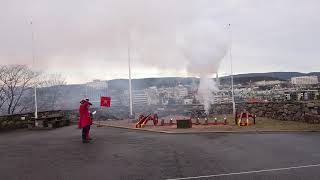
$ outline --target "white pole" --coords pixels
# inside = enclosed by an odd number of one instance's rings
[[[35,84],[34,90],[35,98],[34,97],[35,101],[35,119],[39,118],[38,117],[38,112],[37,99],[37,88]]]
[[[133,109],[132,94],[132,89],[131,74],[131,66],[130,51],[130,34],[129,32],[128,47],[128,58],[129,74],[129,102],[130,114],[130,118],[132,118],[133,114]]]
[[[86,82],[85,87],[85,99],[89,98],[88,97],[88,84]]]
[[[232,51],[232,37],[231,24],[229,24],[230,40],[230,46],[229,53],[230,57],[231,71],[231,80],[232,96],[233,111],[233,115],[235,119],[236,113],[236,107],[234,93],[234,84],[233,69]]]
[[[33,63],[33,67],[35,67],[35,60],[36,60],[35,56],[35,52],[34,37],[33,24],[32,20],[30,21],[32,36],[32,53]],[[39,118],[38,117],[38,113],[37,98],[37,82],[35,82],[34,89],[34,93],[35,109],[35,119]],[[37,123],[35,120],[35,124],[37,127]]]

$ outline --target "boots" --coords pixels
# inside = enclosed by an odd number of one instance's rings
[[[84,139],[86,140],[82,140],[82,143],[85,144],[90,143],[90,140]]]

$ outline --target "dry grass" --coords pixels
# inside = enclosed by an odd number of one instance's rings
[[[233,116],[228,114],[228,125],[197,125],[193,125],[193,128],[189,129],[176,129],[176,125],[168,126],[153,126],[151,121],[144,129],[149,129],[161,131],[178,132],[202,132],[211,131],[209,132],[216,131],[240,131],[238,132],[247,131],[281,131],[285,130],[292,131],[318,130],[320,130],[320,124],[310,124],[302,122],[292,121],[283,121],[266,118],[256,118],[256,125],[246,126],[238,127],[240,126],[235,125]],[[103,124],[118,126],[125,127],[134,128],[136,123],[131,123],[127,120],[123,120],[121,121],[104,121]],[[219,122],[222,122],[224,116],[217,116]],[[208,122],[214,122],[214,118],[210,118]],[[205,122],[201,118],[200,123],[202,124]]]

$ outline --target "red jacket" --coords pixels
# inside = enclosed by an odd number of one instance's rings
[[[83,128],[89,125],[92,125],[92,119],[90,118],[89,107],[92,104],[86,101],[85,103],[84,101],[84,103],[80,105],[79,111],[80,117],[78,125],[79,128]]]

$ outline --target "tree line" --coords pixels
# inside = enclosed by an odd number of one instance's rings
[[[34,87],[38,88],[37,89],[37,99],[39,111],[43,111],[54,110],[57,108],[57,101],[61,93],[61,87],[66,84],[63,76],[59,74],[49,74],[32,70],[28,66],[24,65],[0,65],[0,114],[5,115],[9,115],[30,112],[34,111],[35,98],[34,100]]]

